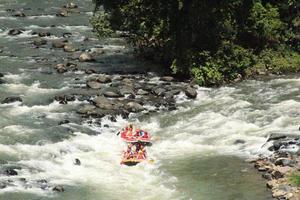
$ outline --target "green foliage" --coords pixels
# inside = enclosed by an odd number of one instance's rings
[[[93,19],[92,23],[99,36],[105,35],[111,28],[130,32],[129,40],[139,53],[146,58],[159,62],[170,68],[173,73],[182,76],[191,76],[201,85],[220,85],[226,82],[230,82],[255,73],[256,69],[261,69],[277,73],[294,72],[299,72],[300,24],[299,14],[300,4],[297,0],[280,1],[274,0],[237,0],[227,1],[205,0],[94,0],[97,6],[102,3],[104,8],[109,15],[99,16]]]
[[[109,14],[105,13],[106,12],[102,12],[98,11],[100,12],[95,13],[95,15],[90,18],[90,22],[94,28],[99,38],[100,37],[105,37],[110,36],[113,32],[113,31],[110,24],[110,18]]]
[[[274,41],[276,42],[280,37],[280,31],[284,28],[283,23],[280,19],[278,8],[275,7],[270,4],[266,4],[265,6],[259,1],[253,5],[249,19],[251,25],[248,29],[248,31],[253,33],[265,43],[268,41]]]
[[[294,185],[300,187],[300,173],[294,173],[289,176],[289,181]]]

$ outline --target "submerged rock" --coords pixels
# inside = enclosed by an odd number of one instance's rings
[[[12,97],[8,97],[4,99],[4,100],[0,103],[5,104],[16,102],[22,102],[22,98],[21,97],[13,96]]]
[[[51,36],[51,33],[49,32],[39,32],[38,35],[40,37],[47,37]]]
[[[22,31],[24,30],[16,29],[12,29],[8,31],[8,35],[9,35],[13,36],[18,35],[24,32]]]
[[[2,79],[0,79],[0,84],[4,84],[6,82]]]
[[[68,11],[65,9],[60,10],[57,14],[56,12],[56,16],[61,17],[67,17],[68,15]]]
[[[18,175],[18,172],[16,170],[12,169],[6,169],[5,172],[6,175],[10,176],[14,176]]]
[[[81,161],[77,158],[76,157],[74,164],[75,165],[81,166],[79,165],[81,165]]]
[[[25,13],[23,11],[17,10],[19,11],[15,11],[12,16],[17,17],[26,17]]]
[[[170,76],[163,76],[165,77],[161,77],[160,80],[162,81],[171,82],[175,80],[174,77]]]
[[[102,74],[101,74],[97,76],[96,80],[101,83],[110,83],[112,81],[110,77],[106,75]]]
[[[58,185],[58,186],[53,187],[53,189],[51,190],[58,192],[64,192],[65,190],[63,186]]]
[[[102,94],[106,97],[113,98],[118,98],[123,97],[125,96],[120,93],[116,91],[110,90],[111,91],[106,91]]]

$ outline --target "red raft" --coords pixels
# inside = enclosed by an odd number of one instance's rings
[[[126,151],[124,151],[122,160],[120,164],[128,165],[129,166],[133,166],[146,160],[147,160],[147,156],[145,147],[141,144],[133,144],[129,143]]]
[[[141,130],[139,130],[137,129],[134,133],[133,131],[129,129],[126,129],[121,131],[121,137],[125,142],[130,143],[142,142],[145,143],[150,143],[151,138],[149,133],[145,131]]]

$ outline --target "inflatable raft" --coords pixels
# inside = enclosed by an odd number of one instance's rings
[[[125,130],[121,132],[121,137],[125,142],[130,143],[142,142],[145,143],[150,143],[151,138],[149,133],[144,131],[137,131],[134,133],[131,132],[127,130]]]

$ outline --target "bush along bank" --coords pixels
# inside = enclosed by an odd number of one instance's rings
[[[271,190],[272,195],[275,199],[284,200],[300,200],[300,155],[300,136],[273,135],[271,135],[266,144],[269,146],[269,150],[273,153],[271,155],[266,157],[262,157],[254,161],[254,165],[257,170],[262,173],[262,177],[267,180],[266,186]]]
[[[179,77],[192,77],[199,85],[212,86],[237,81],[260,74],[264,75],[269,73],[278,74],[300,71],[300,11],[300,2],[296,0],[282,1],[248,0],[221,1],[201,0],[166,0],[162,1],[156,0],[131,0],[127,1],[119,0],[93,0],[96,4],[96,10],[102,6],[101,12],[96,13],[91,22],[100,37],[110,34],[116,30],[128,32],[128,39],[143,57],[163,64],[173,73]]]

